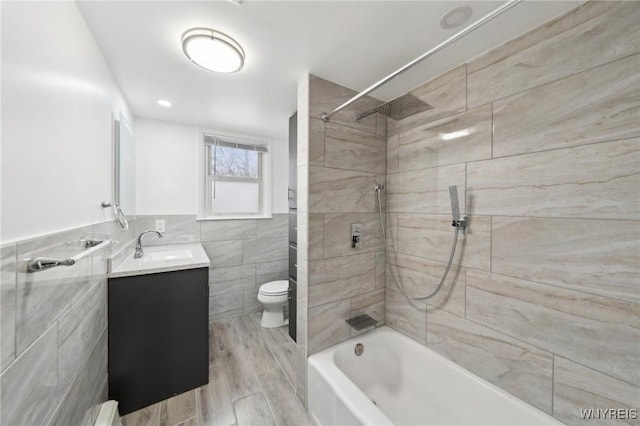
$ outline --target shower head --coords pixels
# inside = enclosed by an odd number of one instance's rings
[[[460,220],[459,205],[457,189],[457,185],[450,185],[449,188],[450,199],[452,212],[452,222],[456,222]]]
[[[409,93],[400,97],[366,111],[360,114],[356,115],[356,120],[358,121],[374,113],[380,113],[397,121],[430,109],[433,107],[411,94]]]

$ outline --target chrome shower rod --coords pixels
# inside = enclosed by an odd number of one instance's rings
[[[509,0],[486,15],[466,27],[415,59],[389,75],[369,87],[342,104],[332,111],[328,113],[324,113],[320,116],[323,121],[329,121],[330,117],[368,94],[414,66],[425,59],[429,57],[471,32],[508,10],[523,0]]]

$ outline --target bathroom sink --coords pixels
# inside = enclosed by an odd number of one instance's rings
[[[194,252],[190,249],[173,249],[175,250],[154,251],[145,253],[142,258],[137,259],[144,262],[148,260],[148,262],[165,261],[183,259],[189,259],[194,257]]]
[[[144,255],[140,258],[134,258],[134,248],[130,247],[121,261],[114,265],[110,261],[109,268],[109,277],[112,278],[181,270],[198,268],[203,267],[209,267],[210,262],[202,245],[198,243],[189,243],[185,244],[176,244],[153,246],[143,246]]]

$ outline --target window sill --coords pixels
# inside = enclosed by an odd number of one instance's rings
[[[210,221],[231,220],[240,220],[247,219],[245,220],[254,219],[271,219],[273,215],[270,214],[266,215],[247,215],[225,216],[203,217],[197,217],[195,221]]]

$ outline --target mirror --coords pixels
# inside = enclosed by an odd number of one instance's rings
[[[115,201],[121,209],[123,215],[127,217],[135,216],[136,188],[136,151],[134,134],[131,126],[124,117],[121,112],[119,119],[115,121],[115,181]]]

